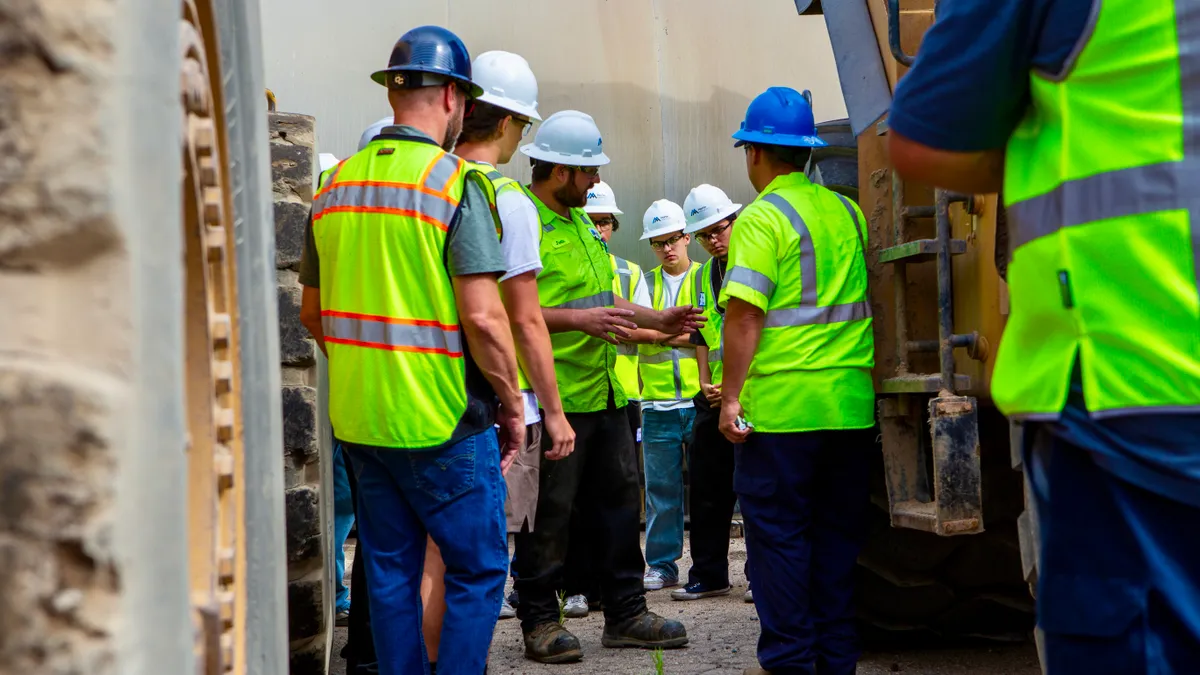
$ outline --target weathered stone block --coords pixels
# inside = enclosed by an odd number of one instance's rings
[[[277,200],[274,204],[274,215],[276,227],[276,268],[292,268],[300,263],[304,248],[310,205],[303,202]]]
[[[300,452],[306,457],[311,456],[312,461],[316,461],[318,452],[316,406],[317,393],[314,387],[300,386],[288,386],[282,388],[282,405],[284,420],[284,448],[290,453]]]
[[[269,113],[273,190],[278,195],[296,194],[305,203],[311,202],[314,178],[315,119],[311,116],[288,113]]]
[[[312,643],[301,648],[293,650],[290,656],[289,675],[326,675],[325,666],[326,657],[324,640],[315,639]]]
[[[289,641],[296,641],[319,635],[323,632],[325,620],[324,611],[325,602],[322,583],[320,579],[295,581],[288,583]]]
[[[302,290],[296,281],[296,274],[286,271],[280,273],[277,278],[278,311],[280,332],[280,358],[283,365],[304,367],[311,366],[314,362],[316,345],[307,330],[300,322],[300,310],[302,295]]]
[[[322,555],[319,500],[319,493],[315,487],[306,485],[285,490],[285,518],[287,533],[287,550],[289,563],[304,561]]]

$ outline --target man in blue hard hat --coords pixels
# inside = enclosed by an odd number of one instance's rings
[[[870,459],[874,445],[873,335],[867,288],[864,218],[855,203],[808,180],[803,171],[813,148],[826,145],[817,135],[809,97],[792,89],[772,87],[752,101],[735,139],[744,150],[748,176],[759,197],[744,209],[730,237],[726,278],[718,302],[726,308],[720,431],[736,446],[734,485],[745,519],[749,577],[761,626],[758,655],[761,666],[745,673],[851,675],[860,653],[854,631],[853,572],[867,525]]]
[[[476,675],[484,671],[507,574],[503,473],[525,440],[525,425],[513,340],[497,283],[506,268],[489,199],[491,182],[464,160],[444,151],[457,141],[468,100],[482,92],[472,80],[470,56],[460,39],[445,28],[426,26],[410,30],[395,44],[388,67],[371,77],[387,88],[395,122],[331,172],[315,197],[310,236],[300,275],[304,290],[300,318],[329,358],[331,422],[350,457],[357,479],[358,523],[379,673],[402,675],[432,672],[422,645],[420,587],[427,535],[439,546],[445,565],[447,611],[442,632],[454,640],[454,649],[442,653],[436,668],[444,674]]]

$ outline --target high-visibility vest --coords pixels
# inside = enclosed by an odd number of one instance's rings
[[[642,399],[648,401],[670,401],[692,399],[699,391],[699,375],[695,347],[674,347],[667,345],[644,345],[639,345],[639,370],[642,382]],[[699,263],[691,262],[673,303],[669,303],[666,294],[662,266],[656,267],[645,276],[654,309],[661,310],[671,306],[697,305],[697,301],[694,294],[697,274],[701,267]]]
[[[444,255],[449,231],[457,217],[468,171],[464,161],[444,151],[433,141],[415,136],[390,135],[374,141],[336,167],[315,196],[311,223],[320,262],[322,326],[329,358],[330,417],[341,441],[362,445],[413,449],[437,447],[492,427],[494,393],[468,358]]]
[[[1012,260],[1007,271],[1012,310],[999,348],[992,385],[993,400],[1007,415],[1028,419],[1056,419],[1067,401],[1072,368],[1078,358],[1085,404],[1093,418],[1147,412],[1200,411],[1200,177],[1200,86],[1196,81],[1200,20],[1193,3],[1164,0],[1107,0],[1099,4],[1095,25],[1064,78],[1030,73],[1031,106],[1007,146],[1004,198],[1008,207]]]
[[[640,388],[638,376],[638,345],[634,343],[623,343],[617,346],[617,359],[616,370],[617,376],[629,400],[640,400]],[[614,275],[613,282],[613,292],[620,298],[633,302],[634,295],[644,281],[641,268],[637,264],[609,253],[610,264]]]
[[[570,208],[570,218],[564,218],[550,209],[530,191],[526,190],[538,211],[541,224],[540,252],[543,268],[538,277],[539,300],[544,308],[581,309],[614,307],[613,278],[606,245],[582,208]],[[616,408],[624,407],[627,402],[624,390],[616,376],[616,347],[607,341],[576,331],[551,334],[556,378],[564,411],[571,414],[606,410],[610,389]]]
[[[708,349],[707,362],[709,366],[711,385],[720,385],[722,381],[724,336],[723,326],[724,314],[718,303],[719,288],[714,288],[712,284],[712,273],[717,262],[715,258],[710,258],[702,266],[695,278],[695,291],[696,305],[701,311],[707,322],[698,330],[704,339]]]
[[[867,291],[864,220],[856,205],[845,197],[810,182],[801,171],[777,177],[741,214],[731,235],[726,275],[720,301],[724,307],[730,297],[752,298],[766,306],[765,325],[740,398],[746,417],[758,432],[783,433],[823,430],[867,428],[874,425],[873,350],[872,320]]]

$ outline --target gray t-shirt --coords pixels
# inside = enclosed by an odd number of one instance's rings
[[[494,274],[498,276],[506,272],[506,261],[497,234],[490,203],[483,189],[474,180],[467,180],[456,223],[452,224],[447,243],[448,272],[452,276],[463,276],[477,274]],[[299,280],[302,285],[320,288],[319,258],[312,229],[311,212],[305,235],[305,247],[299,269]],[[394,131],[411,136],[429,137],[413,127],[399,126],[385,129],[384,136]],[[474,173],[480,181],[488,180],[482,174]]]

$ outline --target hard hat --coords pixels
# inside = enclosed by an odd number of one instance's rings
[[[587,201],[584,211],[589,214],[604,214],[623,215],[623,212],[618,208],[612,188],[605,182],[599,180],[589,191],[587,197]]]
[[[451,31],[439,26],[421,26],[408,31],[394,44],[387,68],[371,74],[372,81],[385,86],[392,84],[405,87],[424,87],[423,74],[437,75],[457,81],[467,86],[472,97],[480,95],[483,91],[472,79],[472,71],[469,53],[461,39]]]
[[[322,173],[337,165],[339,160],[331,153],[320,153],[318,157],[319,163],[319,172]]]
[[[669,200],[661,199],[656,201],[648,208],[643,217],[643,234],[639,240],[647,240],[654,237],[677,232],[684,232],[686,225],[686,219],[683,208]]]
[[[733,203],[723,190],[708,184],[701,184],[691,190],[684,202],[683,208],[686,214],[687,224],[685,233],[690,234],[700,231],[736,213],[743,205]]]
[[[360,137],[358,144],[358,151],[362,150],[370,143],[372,139],[379,135],[383,129],[394,124],[394,117],[390,115],[376,121],[365,130]]]
[[[542,121],[537,109],[538,87],[536,79],[526,59],[516,54],[503,51],[488,51],[476,57],[472,64],[472,75],[475,83],[479,85],[483,91],[478,100],[536,121]]]
[[[803,94],[787,87],[771,87],[754,99],[749,105],[740,129],[732,135],[737,141],[735,148],[750,143],[794,147],[823,147],[828,144],[817,136],[811,104],[811,94],[807,91]]]
[[[540,125],[533,142],[520,147],[520,151],[531,158],[562,165],[579,166],[600,166],[608,164],[610,160],[603,152],[601,135],[592,117],[582,112],[571,110],[564,110],[553,114]]]

